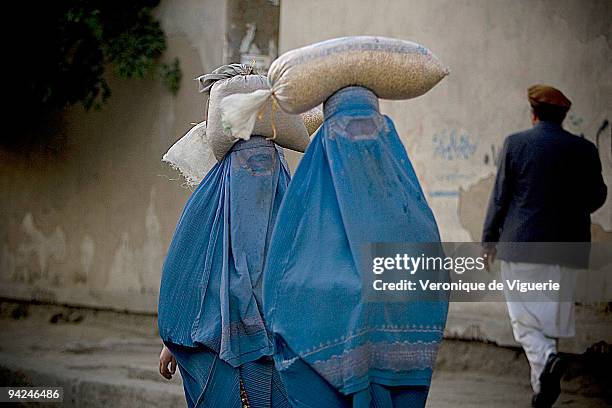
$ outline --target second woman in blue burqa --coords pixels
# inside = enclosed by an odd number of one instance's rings
[[[264,308],[266,321],[274,336],[276,349],[275,361],[293,407],[408,407],[424,407],[439,345],[442,339],[448,305],[443,294],[438,301],[365,302],[362,297],[362,277],[358,267],[361,247],[365,244],[385,242],[440,242],[438,228],[409,159],[391,120],[379,113],[377,96],[366,88],[348,87],[337,92],[324,103],[324,123],[315,136],[300,164],[285,196],[278,215],[264,273]],[[443,275],[431,279],[446,280]]]

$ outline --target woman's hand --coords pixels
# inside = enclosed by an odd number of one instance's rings
[[[168,348],[164,344],[164,346],[160,354],[159,361],[159,371],[162,376],[167,379],[170,380],[176,372],[177,361]]]

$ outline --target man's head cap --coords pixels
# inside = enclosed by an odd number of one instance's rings
[[[538,84],[539,85],[534,85],[528,88],[528,98],[532,107],[536,107],[543,104],[558,106],[568,111],[571,106],[571,101],[559,90],[551,86]]]

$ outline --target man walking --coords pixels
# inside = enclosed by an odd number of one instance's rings
[[[603,205],[607,192],[601,173],[601,164],[597,149],[592,142],[563,130],[562,123],[572,103],[560,91],[547,85],[534,85],[528,89],[528,97],[532,110],[532,129],[507,136],[499,160],[497,176],[490,200],[482,236],[484,256],[489,266],[495,259],[497,242],[590,242],[590,214]],[[531,383],[534,393],[532,403],[534,407],[551,407],[560,394],[560,380],[564,370],[564,363],[557,354],[557,338],[575,336],[574,302],[567,299],[540,301],[510,296],[505,293],[515,339],[522,345],[531,366]],[[500,252],[502,277],[504,281],[517,279],[546,282],[550,279],[572,289],[576,278],[572,270],[561,262],[547,262],[545,258],[524,258],[525,250]]]

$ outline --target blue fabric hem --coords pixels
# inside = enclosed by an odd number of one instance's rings
[[[431,382],[431,374],[427,375],[421,375],[410,373],[403,376],[396,373],[386,373],[381,371],[376,374],[371,374],[365,379],[349,386],[339,388],[338,391],[346,395],[354,394],[369,388],[370,384],[377,384],[391,387],[402,386],[424,386],[429,387]]]

